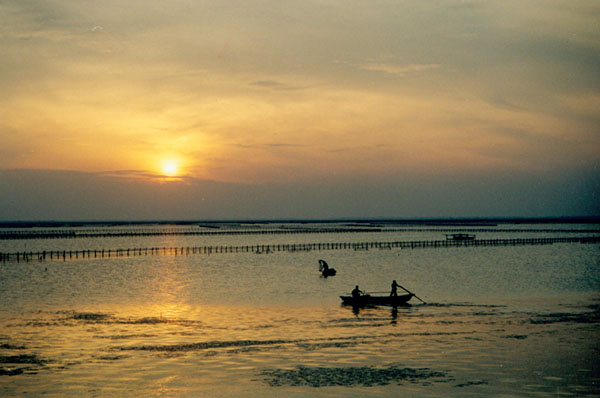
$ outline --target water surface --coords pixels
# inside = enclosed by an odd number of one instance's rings
[[[598,244],[567,244],[536,246],[479,247],[357,251],[351,250],[173,256],[147,256],[50,262],[4,263],[0,267],[0,396],[171,396],[175,397],[386,396],[523,396],[599,396],[600,253]],[[2,241],[3,250],[41,247],[56,248],[149,247],[215,244],[251,244],[439,239],[440,232],[414,231],[391,231],[382,233],[215,236],[181,236]],[[339,295],[350,291],[356,284],[369,292],[388,291],[392,278],[426,301],[426,305],[413,298],[411,306],[354,309],[340,305]],[[320,278],[317,261],[322,257],[339,272],[336,277]]]

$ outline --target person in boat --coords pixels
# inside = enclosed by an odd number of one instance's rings
[[[398,296],[397,291],[397,289],[399,286],[396,281],[397,280],[393,280],[393,281],[391,285],[391,291],[390,296],[395,297],[397,297]]]
[[[363,292],[360,290],[358,285],[356,285],[354,289],[352,291],[352,295],[353,299],[357,299],[365,292]]]

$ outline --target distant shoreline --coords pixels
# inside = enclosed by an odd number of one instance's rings
[[[417,225],[440,226],[494,226],[500,224],[600,224],[600,216],[573,216],[571,217],[501,217],[479,218],[344,218],[322,219],[254,219],[208,220],[72,220],[51,220],[47,221],[35,220],[0,221],[0,228],[71,227],[98,226],[164,225],[185,225],[192,226],[196,225],[205,227],[216,225],[251,224],[279,224],[284,223],[317,224],[349,223],[364,226],[372,224],[381,225]]]

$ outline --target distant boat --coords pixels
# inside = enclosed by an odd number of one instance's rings
[[[390,305],[392,306],[407,305],[407,303],[415,294],[410,293],[402,295],[394,296],[372,296],[368,294],[362,295],[357,297],[349,296],[340,296],[344,305],[349,305],[361,307],[371,305]]]
[[[455,234],[446,234],[446,240],[459,241],[471,241],[475,239],[475,235],[472,235],[464,233],[457,233]]]

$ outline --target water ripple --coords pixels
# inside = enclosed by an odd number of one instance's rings
[[[441,382],[447,381],[447,373],[432,370],[427,368],[403,368],[398,365],[392,365],[388,367],[306,367],[301,366],[291,370],[281,369],[265,369],[260,374],[266,376],[264,381],[271,386],[276,387],[285,385],[318,387],[331,386],[342,386],[349,387],[359,385],[368,387],[376,385],[385,385],[395,382],[399,384],[404,381],[414,383],[433,378]]]

